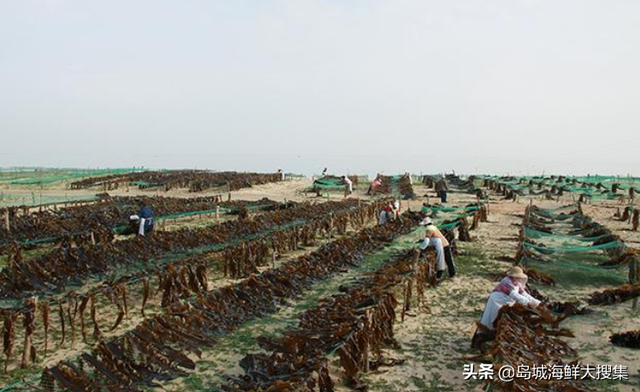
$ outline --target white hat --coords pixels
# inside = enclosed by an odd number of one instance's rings
[[[431,219],[432,218],[426,217],[419,223],[420,226],[424,226],[429,225],[433,223]]]

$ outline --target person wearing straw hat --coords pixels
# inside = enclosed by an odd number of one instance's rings
[[[493,324],[498,315],[500,308],[505,305],[512,305],[517,302],[523,305],[537,307],[541,302],[528,293],[526,286],[528,278],[520,266],[514,266],[493,290],[489,297],[480,323],[489,330],[493,330]]]
[[[420,225],[426,227],[425,237],[422,241],[420,247],[423,252],[431,245],[435,248],[437,256],[436,278],[441,279],[443,275],[445,267],[445,262],[450,277],[453,278],[455,275],[455,265],[453,261],[452,252],[449,241],[447,239],[442,233],[433,223],[432,219],[428,217],[420,221]]]

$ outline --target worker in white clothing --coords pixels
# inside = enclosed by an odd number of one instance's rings
[[[473,336],[471,344],[472,348],[485,352],[489,348],[488,343],[495,339],[495,333],[494,324],[501,308],[506,305],[512,307],[516,302],[526,306],[536,307],[540,306],[541,302],[528,293],[526,289],[526,284],[528,277],[520,267],[515,266],[511,268],[506,277],[502,279],[498,285],[494,288],[487,301],[480,323],[477,323],[477,328]]]
[[[353,182],[349,177],[345,175],[346,176],[342,176],[342,179],[345,184],[345,197],[352,194],[353,192]]]
[[[489,297],[480,323],[485,327],[490,330],[494,328],[493,324],[501,307],[505,305],[512,305],[516,302],[528,306],[537,307],[541,302],[528,293],[526,288],[527,276],[520,267],[514,266],[509,272],[493,290]]]
[[[428,217],[419,223],[426,228],[425,237],[420,246],[422,250],[426,250],[428,246],[433,246],[436,251],[437,257],[436,278],[441,279],[445,269],[445,263],[450,277],[453,278],[456,274],[451,247],[449,242],[439,229],[432,222],[431,218]]]

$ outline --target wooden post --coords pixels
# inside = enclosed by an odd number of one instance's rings
[[[369,348],[368,339],[364,340],[365,347],[363,347],[363,357],[362,370],[365,374],[369,372],[369,353],[370,349]],[[372,321],[371,312],[369,309],[367,309],[364,316],[366,319],[367,326],[371,326]]]
[[[329,238],[333,237],[332,236],[333,228],[333,214],[331,214],[329,221]]]
[[[276,269],[276,253],[274,249],[272,252],[272,268]]]
[[[31,362],[32,340],[32,334],[25,331],[24,344],[23,354],[21,364],[21,368],[26,368],[30,366]],[[32,310],[34,312],[31,317],[35,318],[35,314],[37,307],[37,299],[38,298],[34,297],[26,301],[27,304],[33,306]],[[22,316],[26,318],[28,316],[24,315]]]
[[[10,222],[9,209],[7,209],[7,212],[5,214],[5,227],[8,233],[9,232],[11,231],[10,225]]]
[[[90,233],[90,238],[92,245],[96,246],[96,242],[95,238],[94,233],[92,230]]]
[[[216,223],[218,223],[220,218],[219,212],[220,214],[220,209],[219,205],[216,205],[215,212],[215,217]]]

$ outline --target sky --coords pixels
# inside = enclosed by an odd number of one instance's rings
[[[304,174],[320,173],[324,167],[337,174],[435,173],[454,170],[458,173],[525,174],[640,174],[640,0],[324,0],[106,0],[0,0],[0,166],[202,168],[217,170],[272,171],[277,169]]]

